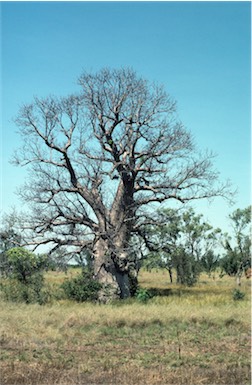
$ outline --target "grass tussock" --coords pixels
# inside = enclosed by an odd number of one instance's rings
[[[29,305],[0,302],[1,308],[0,340],[1,354],[0,368],[1,378],[1,385],[45,385],[116,384],[129,385],[142,384],[163,385],[168,384],[207,385],[211,384],[242,385],[250,384],[250,281],[243,281],[241,289],[245,294],[243,301],[234,301],[231,295],[236,283],[230,278],[212,280],[206,277],[194,288],[186,288],[167,284],[167,275],[160,271],[151,273],[142,272],[140,278],[141,287],[149,289],[156,288],[156,294],[146,303],[140,303],[135,299],[104,305],[86,303],[80,304],[65,300],[59,300],[44,306],[33,304]],[[62,275],[49,273],[48,277],[50,284],[59,285],[62,280]]]

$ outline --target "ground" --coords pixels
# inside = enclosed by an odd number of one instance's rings
[[[42,306],[36,304],[30,305],[1,302],[1,315],[0,334],[1,352],[0,371],[1,385],[57,385],[87,385],[91,384],[114,385],[163,385],[167,384],[206,385],[218,384],[235,385],[250,385],[250,280],[242,279],[242,286],[238,289],[245,293],[245,299],[237,301],[233,299],[233,291],[236,287],[234,278],[227,277],[219,278],[217,273],[215,279],[202,274],[199,284],[192,288],[187,288],[169,283],[168,274],[161,270],[151,272],[140,271],[140,285],[157,294],[146,303],[141,303],[135,299],[115,302],[109,305],[83,304],[61,299],[55,299],[49,304]],[[64,273],[48,272],[46,278],[48,283],[57,291],[58,284],[65,279]],[[77,270],[72,270],[70,274],[75,275]]]

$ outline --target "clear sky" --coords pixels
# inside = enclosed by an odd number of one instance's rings
[[[163,83],[166,89],[178,103],[178,115],[186,127],[191,130],[200,148],[212,150],[218,154],[215,164],[223,180],[229,178],[238,192],[235,205],[230,208],[225,201],[218,199],[209,206],[206,202],[194,206],[209,219],[213,226],[227,228],[227,215],[237,208],[244,208],[250,204],[250,69],[250,2],[1,2],[1,49],[2,58],[1,79],[2,83],[1,156],[2,177],[1,182],[1,210],[6,213],[14,206],[19,209],[21,204],[14,192],[24,181],[26,172],[9,164],[13,150],[19,146],[19,137],[13,120],[22,104],[32,101],[33,96],[64,95],[78,91],[77,79],[83,70],[98,70],[105,66],[114,67],[131,66],[141,75],[152,81]]]

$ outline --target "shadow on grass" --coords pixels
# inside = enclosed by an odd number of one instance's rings
[[[186,287],[180,286],[182,287],[166,288],[157,288],[153,287],[147,288],[147,290],[151,297],[155,297],[157,296],[161,297],[176,296],[178,297],[191,296],[214,295],[226,293],[226,292],[231,293],[230,288],[225,290],[218,288],[208,288],[207,290],[203,289],[199,289],[198,287],[190,287],[184,286]]]
[[[167,296],[174,295],[175,294],[173,290],[170,288],[154,288],[150,287],[152,288],[148,288],[148,293],[149,293],[151,297],[160,296],[165,297],[163,296]]]
[[[186,287],[162,288],[157,288],[151,287],[147,289],[147,290],[151,297],[157,297],[155,296],[165,297],[172,296],[176,296],[180,297],[186,295],[195,295],[195,291],[192,290],[192,289],[185,286]],[[197,291],[197,295],[199,292],[200,291]]]

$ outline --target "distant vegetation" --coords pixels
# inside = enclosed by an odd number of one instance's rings
[[[132,251],[132,258],[138,266],[138,272],[141,266],[149,271],[160,268],[167,270],[167,282],[180,284],[186,286],[194,286],[198,281],[201,273],[207,273],[210,278],[218,274],[222,277],[226,274],[231,277],[236,277],[237,285],[241,285],[241,277],[251,268],[250,207],[242,210],[237,208],[230,216],[230,220],[233,230],[233,234],[229,235],[219,229],[215,229],[206,222],[202,215],[198,215],[191,209],[177,211],[173,209],[167,209],[157,212],[158,220],[162,225],[149,225],[144,228],[145,236],[144,241],[136,237],[132,237],[130,246]],[[18,246],[23,238],[15,225],[15,217],[11,222],[6,220],[0,232],[0,245],[1,289],[5,299],[17,302],[33,303],[37,302],[41,304],[51,301],[55,294],[49,286],[45,287],[44,273],[49,270],[62,270],[67,271],[68,267],[67,263],[63,264],[62,258],[57,255],[35,254],[27,249]],[[72,279],[66,278],[61,287],[61,292],[70,299],[78,301],[94,301],[98,300],[100,290],[106,291],[110,289],[95,279],[92,257],[90,253],[84,253],[76,259],[76,267],[80,267],[82,271]],[[132,278],[131,283],[132,287],[131,291],[143,298],[139,284]]]

